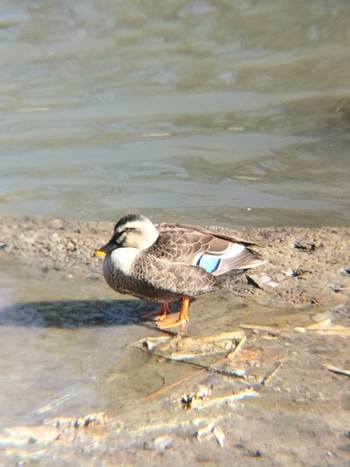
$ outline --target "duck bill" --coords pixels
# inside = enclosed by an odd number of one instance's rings
[[[95,250],[94,255],[96,257],[105,257],[106,255],[106,253],[104,251],[100,250]]]
[[[115,242],[110,241],[107,244],[95,251],[95,256],[98,257],[103,257],[110,253],[117,248],[117,246]]]

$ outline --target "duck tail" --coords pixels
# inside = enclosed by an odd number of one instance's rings
[[[220,262],[220,264],[216,270],[211,273],[216,276],[220,276],[228,274],[242,274],[245,270],[257,267],[263,264],[264,262],[261,255],[250,247],[246,246],[237,254],[236,254],[231,257],[223,257]]]

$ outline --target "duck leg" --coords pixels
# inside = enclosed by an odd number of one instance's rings
[[[161,305],[159,311],[155,311],[148,314],[147,316],[154,318],[156,321],[161,320],[165,320],[170,312],[170,311],[167,300],[160,303],[162,304]]]
[[[182,326],[182,333],[187,334],[188,323],[189,323],[188,311],[190,299],[187,295],[182,298],[182,303],[180,312],[178,318],[170,318],[168,315],[169,310],[166,302],[162,303],[161,309],[163,313],[158,320],[157,325],[160,329],[164,329],[180,325]],[[166,304],[166,313],[164,313],[163,305]]]
[[[162,321],[167,319],[168,315],[170,312],[169,308],[168,303],[167,301],[163,301],[161,304],[160,311],[160,315],[158,319]]]

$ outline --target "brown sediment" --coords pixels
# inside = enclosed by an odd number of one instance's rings
[[[239,230],[220,229],[257,244],[257,248],[266,261],[264,265],[250,272],[237,282],[236,278],[227,282],[227,286],[243,297],[255,300],[262,304],[277,306],[337,306],[349,295],[350,275],[347,271],[350,267],[350,227],[327,227],[312,229],[289,227],[270,228],[254,228]],[[88,222],[49,218],[16,218],[2,217],[0,221],[0,254],[16,256],[23,263],[30,264],[33,271],[42,272],[53,270],[73,274],[77,277],[88,277],[101,278],[101,258],[94,257],[94,251],[109,239],[113,230],[113,222]]]
[[[215,354],[215,345],[230,336],[227,329],[220,335],[198,337],[161,339],[159,344],[145,338],[139,348],[148,353],[156,365],[182,364],[188,368],[188,374],[111,413],[101,414],[83,414],[76,419],[65,414],[36,427],[11,427],[0,436],[1,445],[13,453],[11,459],[34,461],[38,459],[47,465],[62,457],[67,461],[90,462],[91,458],[105,465],[169,465],[205,463],[209,465],[311,465],[348,465],[350,461],[350,391],[349,386],[350,356],[350,228],[332,227],[309,229],[290,227],[272,227],[229,231],[235,235],[256,244],[265,261],[264,265],[228,282],[227,287],[246,301],[266,306],[283,307],[294,310],[304,318],[275,326],[245,322],[233,333],[235,346],[228,345],[225,352],[208,361],[208,345]],[[101,259],[94,257],[94,251],[108,240],[112,233],[113,222],[89,222],[43,218],[0,218],[0,256],[15,257],[25,264],[30,264],[33,272],[45,276],[50,270],[55,274],[74,274],[76,278],[93,278],[102,281]],[[189,354],[198,350],[206,358],[191,366]]]

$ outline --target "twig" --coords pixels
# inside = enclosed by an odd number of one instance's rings
[[[32,414],[36,414],[34,413],[41,414],[42,414],[51,410],[54,408],[55,408],[62,404],[71,398],[72,396],[68,394],[66,394],[55,400],[46,405],[40,407],[32,412],[30,413]]]
[[[334,372],[334,373],[344,375],[350,377],[350,372],[349,370],[345,370],[328,364],[323,364],[328,370]]]
[[[236,372],[238,371],[232,371],[221,369],[211,365],[205,365],[200,363],[192,362],[184,360],[175,360],[170,357],[162,357],[168,360],[180,362],[189,365],[201,368],[209,372],[220,374],[224,376],[243,378],[245,377],[240,374]]]
[[[164,385],[160,388],[153,391],[145,396],[138,398],[138,402],[145,402],[162,393],[171,389],[181,383],[200,374],[205,372],[204,368],[192,373],[186,375],[175,382],[167,385]]]
[[[196,364],[183,360],[173,359],[170,357],[165,357],[161,355],[158,355],[150,351],[151,355],[158,357],[167,359],[171,361],[175,361],[181,363],[192,364],[192,366],[200,366],[199,370],[193,373],[191,373],[168,385],[164,385],[148,394],[139,398],[133,402],[133,406],[137,402],[146,402],[159,395],[173,388],[187,380],[193,378],[206,371],[211,371],[204,365]],[[244,335],[233,351],[231,351],[227,354],[221,357],[212,364],[214,365],[218,365],[228,357],[231,359],[240,351],[246,339]],[[113,413],[114,415],[120,413],[127,408],[129,404],[122,405],[118,408],[109,413],[109,414]],[[238,375],[230,374],[226,376],[234,376],[238,377]]]
[[[269,373],[263,377],[260,383],[260,385],[262,385],[266,386],[281,367],[282,366],[282,362],[279,362],[275,368]]]
[[[257,390],[253,387],[252,386],[233,394],[227,396],[223,396],[211,399],[208,402],[207,400],[205,405],[212,405],[218,403],[227,403],[236,401],[244,398],[250,396],[256,395],[258,394]]]
[[[276,333],[280,332],[280,331],[277,327],[267,326],[258,325],[243,323],[242,322],[239,326],[244,329],[248,329]]]
[[[234,372],[230,372],[225,370],[221,370],[212,365],[217,365],[227,358],[233,360],[236,355],[242,348],[246,340],[246,336],[243,336],[236,346],[235,349],[217,360],[211,365],[203,365],[199,363],[191,362],[184,360],[177,359],[170,357],[166,357],[157,354],[151,351],[150,353],[155,356],[161,358],[171,361],[175,361],[180,363],[184,363],[193,366],[201,368],[194,373],[189,374],[180,379],[175,382],[168,385],[165,385],[138,400],[145,401],[154,397],[155,396],[175,387],[188,379],[193,378],[198,375],[207,371],[214,372],[225,376],[234,377],[242,377]]]
[[[237,354],[242,348],[246,341],[246,336],[243,336],[236,346],[235,349],[228,354],[227,354],[225,358],[230,359],[228,360],[233,360]]]
[[[202,369],[211,372],[223,375],[223,376],[236,377],[242,378],[243,376],[239,374],[235,371],[231,371],[220,369],[215,366],[219,364],[223,361],[227,359],[233,360],[237,354],[242,348],[246,340],[246,336],[243,336],[236,346],[234,350],[227,353],[224,357],[220,357],[217,361],[210,365],[206,365],[199,363],[186,360],[179,358],[175,358],[173,357],[160,355],[154,352],[150,352],[156,357],[164,359],[168,361],[174,361],[201,368]]]

